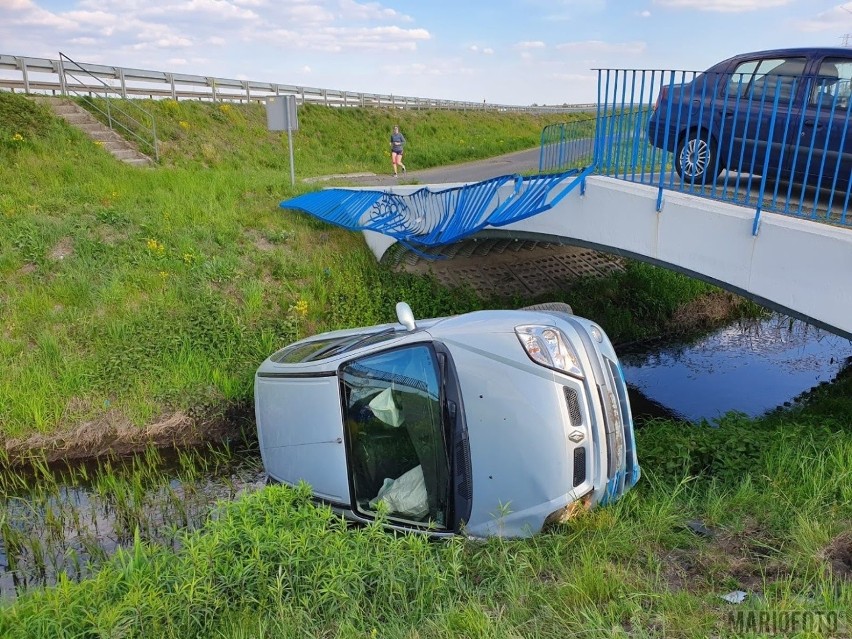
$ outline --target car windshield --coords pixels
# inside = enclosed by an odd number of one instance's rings
[[[352,350],[392,339],[396,336],[396,329],[392,327],[376,332],[352,334],[348,336],[313,340],[305,342],[298,342],[276,352],[269,358],[276,363],[295,363],[315,361],[335,356]]]
[[[442,419],[440,371],[435,353],[428,344],[417,344],[358,359],[345,366],[341,371],[344,420],[350,455],[350,468],[357,511],[374,514],[384,503],[389,517],[417,524],[446,528],[449,510],[449,464]]]

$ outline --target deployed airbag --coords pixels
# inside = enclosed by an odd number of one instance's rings
[[[386,478],[376,497],[369,502],[370,508],[375,509],[379,502],[384,502],[390,512],[417,520],[421,519],[429,513],[427,492],[422,468],[419,464],[396,479]]]

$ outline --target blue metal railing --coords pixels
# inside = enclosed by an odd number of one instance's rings
[[[594,160],[589,162],[588,124],[573,123],[548,127],[542,133],[540,171],[552,171],[575,166],[593,166],[595,173],[658,187],[657,203],[660,210],[667,189],[747,206],[755,209],[754,234],[758,231],[761,211],[769,211],[845,226],[852,226],[852,216],[848,213],[852,183],[852,134],[849,123],[852,106],[850,79],[831,75],[803,76],[804,63],[792,59],[763,75],[754,72],[723,75],[687,71],[598,69],[599,100],[593,148]]]
[[[553,174],[532,176],[507,175],[476,183],[435,191],[425,187],[406,195],[374,190],[327,189],[298,196],[280,203],[281,208],[300,210],[325,221],[355,231],[371,230],[393,237],[410,248],[445,246],[471,235],[487,226],[505,226],[551,209],[583,181],[591,169],[584,171],[574,169]],[[429,255],[429,259],[438,259],[438,255]]]

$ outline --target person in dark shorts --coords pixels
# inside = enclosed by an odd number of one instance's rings
[[[404,136],[400,132],[398,126],[394,126],[393,131],[390,137],[390,142],[393,172],[394,176],[398,178],[398,168],[402,169],[403,175],[406,171],[406,168],[402,161],[403,157],[404,147],[406,141]]]

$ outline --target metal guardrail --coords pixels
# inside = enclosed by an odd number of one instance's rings
[[[516,112],[559,113],[595,110],[593,103],[555,106],[523,106],[460,101],[368,93],[245,80],[241,80],[81,63],[80,68],[92,76],[110,85],[122,97],[183,100],[188,99],[236,102],[262,101],[268,96],[295,95],[298,104],[318,104],[335,107],[379,107],[383,108],[477,110]],[[59,95],[62,91],[60,79],[61,65],[59,60],[0,54],[0,90]],[[94,94],[101,88],[94,81],[90,86],[83,86],[79,90],[89,90]]]
[[[718,76],[693,71],[601,69],[599,73],[599,102],[594,123],[594,144],[589,142],[591,123],[580,121],[546,127],[541,136],[540,172],[594,166],[594,173],[658,187],[657,208],[661,211],[667,189],[754,208],[753,232],[757,235],[762,210],[849,227],[852,223],[849,207],[852,197],[852,88],[849,81],[832,77],[804,77],[780,73],[761,76],[753,73]]]
[[[159,155],[155,119],[153,115],[133,101],[123,100],[117,104],[110,98],[112,94],[121,97],[119,93],[110,85],[87,71],[79,64],[60,52],[60,80],[63,95],[74,94],[85,98],[89,107],[106,117],[110,129],[119,129],[126,135],[134,139],[154,156],[155,161],[159,161]],[[91,88],[85,83],[93,81],[100,84],[100,89],[96,91],[96,95],[104,100],[105,109],[91,98]]]

